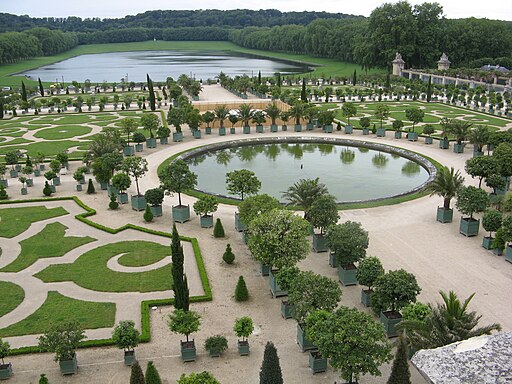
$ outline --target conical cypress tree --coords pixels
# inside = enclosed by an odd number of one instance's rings
[[[306,87],[306,81],[304,77],[302,80],[301,98],[302,103],[303,102],[307,102]]]
[[[28,102],[27,101],[27,94],[26,87],[23,81],[22,82],[22,93],[21,98],[22,96],[22,101]]]
[[[221,238],[225,237],[225,232],[221,221],[220,218],[217,218],[216,223],[214,227],[214,237],[217,238]]]
[[[145,384],[145,379],[141,368],[137,360],[132,366],[131,369],[130,384]]]
[[[92,181],[92,179],[89,179],[87,191],[87,194],[93,194],[95,193],[95,189],[94,185]]]
[[[149,204],[147,204],[146,207],[145,211],[143,215],[143,217],[146,222],[150,222],[153,221],[154,217],[153,213],[151,211]]]
[[[407,356],[407,348],[404,336],[402,334],[398,341],[398,346],[395,357],[393,362],[391,374],[386,384],[411,384],[409,366]]]
[[[249,293],[245,282],[243,276],[240,276],[235,290],[235,300],[238,301],[247,301],[249,297]]]
[[[159,374],[155,366],[154,366],[152,361],[148,361],[145,376],[146,384],[161,384],[162,382]]]
[[[149,76],[149,74],[147,74],[147,80],[149,95],[148,100],[149,98],[150,108],[153,111],[155,111],[156,107],[155,102],[155,96],[154,92],[153,83]]]
[[[264,353],[264,356],[260,372],[260,384],[283,384],[283,379],[276,348],[272,342],[267,342]]]
[[[432,91],[432,76],[429,76],[429,79],[427,87],[426,95],[426,99],[428,103],[431,101]]]
[[[41,95],[41,97],[44,97],[44,89],[40,78],[38,78],[39,90],[39,91]]]
[[[173,225],[173,230],[171,247],[172,269],[172,273],[174,297],[174,304],[176,309],[182,309],[188,311],[189,305],[189,294],[188,287],[183,268],[184,259],[184,255],[179,236],[175,225]]]

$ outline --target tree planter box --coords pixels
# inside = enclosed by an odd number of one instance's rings
[[[18,171],[14,170],[10,170],[10,177],[13,178],[17,178],[18,176]]]
[[[327,244],[326,240],[324,236],[320,234],[313,234],[313,249],[318,253],[323,252],[327,252],[328,250]]]
[[[39,177],[41,175],[41,171],[38,169],[34,169],[34,175],[35,177]]]
[[[201,228],[209,228],[213,227],[213,215],[206,215],[200,217],[200,222]]]
[[[132,195],[131,198],[131,203],[132,209],[138,211],[142,211],[146,209],[146,205],[147,205],[145,198],[143,195],[138,196],[136,195]]]
[[[354,265],[348,266],[340,266],[342,265],[338,266],[338,273],[339,281],[345,286],[354,285],[358,284],[356,276],[357,269]]]
[[[210,349],[209,352],[209,356],[213,358],[214,357],[220,357],[221,355],[222,354],[220,349],[216,348],[212,349]]]
[[[156,206],[151,205],[150,208],[150,210],[154,217],[161,217],[163,213],[162,212],[162,205],[154,205]]]
[[[433,144],[433,138],[429,136],[425,137],[425,144]]]
[[[206,127],[205,130],[205,134],[209,135],[210,134],[212,133],[212,128],[210,127]]]
[[[352,134],[353,132],[353,126],[351,125],[346,125],[344,129],[346,135],[347,134]]]
[[[281,127],[282,131],[287,131],[287,125],[282,125]]]
[[[60,177],[56,177],[54,178],[53,178],[52,182],[54,186],[60,186],[61,184]]]
[[[120,204],[124,204],[128,203],[128,194],[124,192],[122,193],[118,193],[117,198],[118,196],[118,201]]]
[[[402,137],[402,132],[400,131],[395,131],[394,134],[394,138],[397,139],[401,139]]]
[[[156,138],[148,138],[146,141],[146,147],[149,148],[156,148],[157,144],[157,142]]]
[[[76,191],[81,191],[83,190],[83,186],[81,184],[77,184],[76,187]]]
[[[50,185],[50,190],[53,192],[51,193],[56,193],[56,186],[54,185]]]
[[[110,196],[111,194],[118,195],[119,193],[118,189],[116,188],[112,185],[108,185],[107,190],[108,195]]]
[[[289,295],[287,291],[281,289],[279,285],[278,285],[275,277],[275,273],[279,270],[274,270],[270,269],[269,274],[269,284],[272,296],[275,298]]]
[[[333,125],[331,124],[327,124],[329,125],[324,125],[324,132],[327,133],[332,133],[333,131]]]
[[[301,132],[302,130],[302,125],[298,124],[294,125],[294,131],[297,132]]]
[[[174,132],[173,135],[173,141],[175,142],[179,142],[183,141],[183,133],[181,132]]]
[[[301,351],[301,352],[305,352],[309,350],[317,349],[315,345],[310,341],[307,338],[304,331],[300,325],[301,324],[297,324],[297,342]]]
[[[381,312],[380,316],[380,320],[381,322],[384,326],[386,333],[388,337],[395,337],[397,336],[397,332],[395,328],[397,324],[401,322],[402,318],[401,314],[398,312],[387,311],[385,312]]]
[[[361,290],[361,303],[366,307],[370,307],[371,305],[371,294],[374,292],[371,290],[363,290],[365,289]]]
[[[503,249],[494,248],[493,250],[492,248],[492,251],[495,255],[500,256],[504,255],[503,254]]]
[[[439,148],[442,149],[448,149],[449,147],[449,140],[445,139],[443,139],[439,141]]]
[[[45,164],[41,164],[40,163],[39,168],[40,171],[44,171],[45,169]]]
[[[139,144],[141,143],[135,145],[135,151],[138,152],[142,152],[143,150],[143,144]]]
[[[15,166],[15,170],[19,172],[22,170],[22,165],[20,164],[16,164]]]
[[[181,357],[184,362],[186,362],[195,361],[196,357],[196,350],[194,340],[192,340],[188,342],[180,341],[181,353]]]
[[[27,192],[27,188],[21,188],[21,194],[23,195],[27,195],[28,191]]]
[[[259,133],[263,133],[264,130],[262,125],[256,125],[256,132]]]
[[[484,155],[484,152],[483,151],[479,151],[479,150],[478,146],[474,146],[473,151],[473,157],[479,157]]]
[[[135,351],[133,350],[129,351],[125,351],[124,354],[124,365],[127,366],[131,366],[136,362]]]
[[[273,133],[278,131],[278,126],[276,125],[271,125],[270,127],[270,131],[273,132]]]
[[[63,360],[59,361],[59,365],[60,369],[62,375],[67,375],[76,374],[78,368],[76,354],[75,354],[71,360]]]
[[[446,209],[443,207],[438,207],[437,210],[437,221],[443,223],[451,223],[453,219],[453,209]]]
[[[284,319],[287,319],[292,318],[292,311],[293,305],[289,304],[288,301],[283,301],[285,300],[281,301],[281,314]]]
[[[494,238],[493,237],[485,236],[482,241],[482,247],[488,250],[492,250],[493,248],[492,244],[494,240]]]
[[[33,179],[29,178],[26,180],[26,183],[27,187],[33,187]]]
[[[461,218],[459,232],[467,237],[470,237],[478,235],[479,229],[479,225],[480,221],[476,219],[466,218]]]
[[[162,137],[159,139],[160,143],[160,144],[165,145],[169,143],[169,137]]]
[[[512,263],[512,246],[508,245],[507,245],[505,253],[505,260]]]
[[[190,209],[189,205],[184,206],[184,205],[180,206],[173,206],[172,209],[172,216],[173,220],[178,222],[183,223],[189,220],[190,220]]]
[[[7,179],[4,179],[0,180],[0,185],[3,185],[6,189],[8,186],[8,181]]]
[[[247,229],[247,225],[240,220],[239,214],[237,211],[235,214],[235,227],[236,231],[240,232],[248,230]]]
[[[201,131],[199,130],[194,130],[193,133],[193,137],[196,139],[200,139],[201,137]]]
[[[224,127],[220,127],[219,130],[219,136],[225,136],[226,134],[226,128]]]
[[[329,266],[333,268],[337,268],[338,266],[338,260],[335,253],[334,252],[330,252],[329,255]]]
[[[306,125],[306,129],[308,130],[312,130],[314,129],[314,125],[311,121],[311,123],[307,123]]]
[[[418,133],[414,132],[408,132],[407,135],[407,139],[410,141],[417,141],[418,139]]]
[[[235,134],[236,133],[236,129],[234,128],[230,128],[230,134]]]
[[[238,350],[240,356],[248,356],[250,352],[249,345],[248,341],[244,341],[238,340],[237,344]]]
[[[260,274],[263,276],[268,276],[270,274],[271,266],[264,264],[260,262]]]
[[[10,363],[6,363],[8,364],[4,364],[0,365],[0,380],[4,380],[10,378],[12,375],[12,364]]]
[[[135,149],[133,145],[128,145],[123,148],[123,154],[126,156],[133,156],[135,152]]]
[[[362,129],[363,135],[369,135],[370,131],[369,128],[364,128]]]
[[[456,144],[458,143],[454,144],[453,148],[453,152],[456,153],[463,153],[464,151],[464,144]]]
[[[385,137],[386,135],[386,129],[384,128],[378,128],[376,132],[377,137]]]
[[[309,354],[309,366],[314,374],[324,372],[328,371],[327,370],[327,358],[322,358],[318,351],[310,351]]]
[[[251,132],[250,126],[244,126],[243,129],[243,133],[246,134],[250,134]]]

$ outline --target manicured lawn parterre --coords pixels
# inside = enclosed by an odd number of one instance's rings
[[[47,208],[43,206],[34,206],[32,207],[6,208],[2,207],[0,210],[0,237],[12,238],[22,233],[28,229],[32,223],[68,214],[68,213],[63,207]]]
[[[115,320],[115,315],[116,307],[114,303],[89,302],[73,299],[54,291],[49,291],[47,298],[43,305],[22,321],[0,330],[0,337],[18,336],[30,334],[36,334],[43,333],[52,326],[56,324],[71,321],[78,321],[84,329],[94,329],[108,327],[113,327]]]
[[[21,253],[13,262],[0,270],[0,272],[18,272],[28,267],[41,258],[59,257],[63,256],[68,252],[80,246],[96,240],[90,237],[77,237],[65,236],[65,232],[67,227],[60,223],[49,223],[42,231],[31,237],[20,242],[21,248]]]
[[[34,138],[35,137],[47,140],[56,140],[72,138],[72,137],[85,135],[91,132],[92,128],[86,126],[76,125],[66,125],[64,126],[54,127],[40,130],[34,134]]]
[[[10,282],[0,281],[0,289],[2,300],[0,300],[0,317],[10,312],[23,302],[25,297],[25,293],[23,289],[19,286],[15,284]]]

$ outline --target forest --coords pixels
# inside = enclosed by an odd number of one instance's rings
[[[482,62],[505,65],[512,61],[512,22],[474,18],[460,19],[449,19],[444,16],[442,6],[437,3],[425,3],[413,6],[404,0],[397,3],[386,3],[374,9],[368,18],[337,13],[315,12],[280,12],[276,10],[245,10],[151,11],[118,19],[44,18],[0,14],[0,30],[9,31],[0,34],[0,64],[13,62],[40,55],[51,55],[70,49],[78,44],[93,44],[131,42],[151,40],[230,41],[240,46],[254,49],[295,53],[337,59],[358,64],[365,68],[388,67],[396,52],[400,52],[406,62],[406,66],[418,68],[434,67],[442,52],[446,52],[455,67],[469,67]]]

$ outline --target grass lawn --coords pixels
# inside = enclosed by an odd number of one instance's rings
[[[93,329],[111,327],[115,324],[115,314],[116,308],[114,303],[109,303],[89,302],[73,299],[62,295],[57,292],[50,291],[44,304],[32,314],[23,320],[6,328],[0,330],[0,337],[8,337],[43,333],[52,326],[59,323],[70,321],[78,321],[84,329]]]
[[[38,142],[22,145],[7,146],[0,147],[0,155],[5,155],[7,152],[18,149],[26,149],[30,156],[36,156],[40,152],[44,153],[47,156],[54,156],[73,147],[79,146],[87,147],[86,143],[82,141],[81,142],[69,140],[55,140],[48,142]],[[84,154],[83,152],[71,151],[70,153],[70,157],[75,158],[81,158]]]
[[[0,206],[0,237],[12,238],[22,233],[28,229],[32,223],[68,214],[68,212],[62,207],[53,208],[49,209],[43,206],[12,208],[5,208]]]
[[[32,121],[31,123],[42,124],[54,124],[63,125],[78,124],[82,124],[92,122],[93,118],[85,113],[77,115],[61,115],[49,116],[41,117]]]
[[[82,255],[72,264],[65,264],[51,265],[34,276],[45,282],[53,282],[72,281],[85,288],[98,291],[111,292],[147,292],[167,290],[171,289],[171,264],[157,269],[144,272],[127,273],[114,271],[107,267],[107,261],[118,254],[134,254],[128,258],[128,263],[146,265],[145,259],[149,257],[155,259],[170,255],[170,247],[147,241],[125,241],[101,246]]]
[[[69,237],[64,235],[67,227],[60,223],[56,222],[45,226],[41,232],[31,237],[20,242],[21,252],[19,256],[11,263],[0,270],[0,272],[18,272],[28,267],[41,258],[62,257],[68,252],[80,246],[97,240],[90,237]]]
[[[10,282],[0,281],[0,290],[2,299],[0,302],[0,317],[1,317],[15,309],[18,305],[22,303],[25,297],[25,293],[23,289],[19,286],[15,284]]]
[[[44,129],[39,131],[34,134],[35,137],[47,140],[56,140],[72,138],[72,137],[85,135],[91,132],[92,128],[86,126],[76,125],[64,125],[56,127]]]

